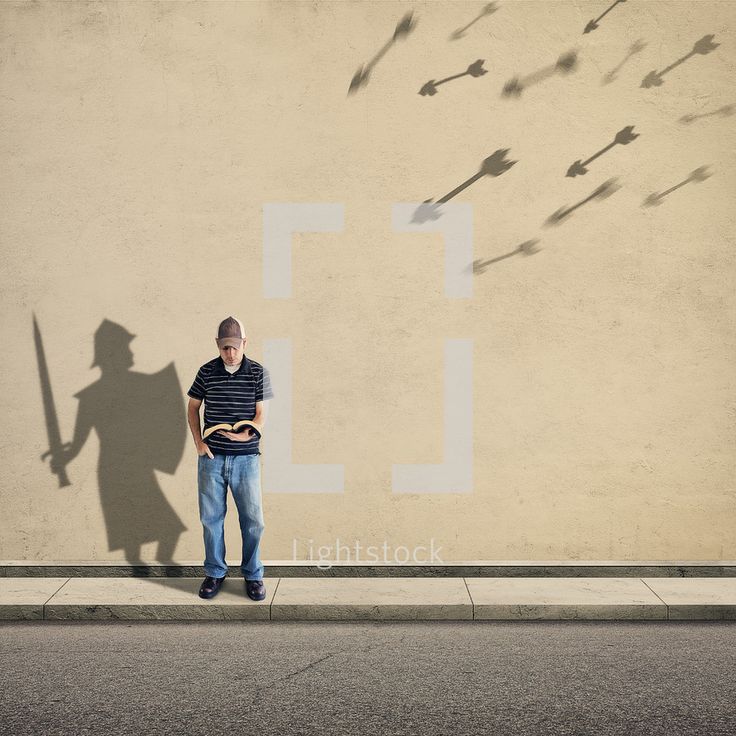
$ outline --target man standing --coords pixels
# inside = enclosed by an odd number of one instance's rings
[[[261,499],[259,434],[248,427],[240,432],[218,430],[203,440],[200,425],[200,405],[205,401],[204,430],[221,423],[233,424],[244,419],[252,421],[262,429],[267,415],[267,401],[273,397],[268,371],[259,363],[245,356],[246,336],[241,321],[231,316],[219,324],[216,340],[220,355],[200,367],[189,391],[188,420],[198,454],[198,491],[200,518],[203,526],[205,551],[204,569],[206,577],[199,590],[200,598],[212,598],[218,593],[228,571],[225,558],[224,521],[226,512],[227,490],[229,484],[237,508],[242,539],[242,558],[241,567],[248,597],[257,601],[264,600],[266,593],[263,577],[264,569],[259,556],[259,546],[264,527]]]

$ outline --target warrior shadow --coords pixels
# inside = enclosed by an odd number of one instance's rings
[[[100,378],[74,395],[79,401],[72,441],[51,452],[51,470],[59,474],[82,450],[93,428],[99,438],[99,455],[97,469],[100,500],[107,530],[108,550],[122,550],[135,575],[150,575],[151,571],[141,558],[141,545],[157,541],[156,561],[170,567],[167,574],[175,574],[178,567],[172,558],[179,536],[186,528],[164,495],[155,475],[155,469],[173,475],[182,459],[186,438],[186,426],[182,406],[182,390],[172,361],[158,373],[146,374],[132,371],[133,355],[129,343],[135,337],[120,325],[105,319],[94,334],[94,366],[100,366]],[[54,433],[46,413],[51,437]]]

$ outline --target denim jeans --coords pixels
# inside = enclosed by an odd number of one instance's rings
[[[227,489],[229,484],[237,508],[242,539],[242,553],[241,570],[246,580],[262,580],[264,569],[259,556],[259,546],[264,527],[261,500],[260,455],[232,455],[214,454],[214,459],[205,454],[198,457],[198,491],[200,518],[203,526],[205,551],[204,569],[206,575],[219,578],[226,575],[228,568],[225,558],[224,520],[226,515]]]

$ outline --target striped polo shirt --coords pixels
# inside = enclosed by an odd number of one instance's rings
[[[206,363],[200,367],[192,385],[186,394],[192,398],[203,400],[205,405],[203,431],[212,426],[221,423],[231,424],[241,420],[252,420],[255,416],[256,402],[274,398],[268,371],[259,363],[244,355],[240,366],[237,371],[230,373],[226,370],[224,362],[220,356]],[[235,455],[260,454],[258,436],[246,442],[233,441],[222,435],[215,433],[204,440],[214,454]]]

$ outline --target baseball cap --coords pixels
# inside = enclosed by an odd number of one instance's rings
[[[242,340],[246,337],[244,328],[242,322],[233,316],[229,316],[218,325],[217,337],[218,347],[226,347],[231,346],[239,349],[242,345]]]

